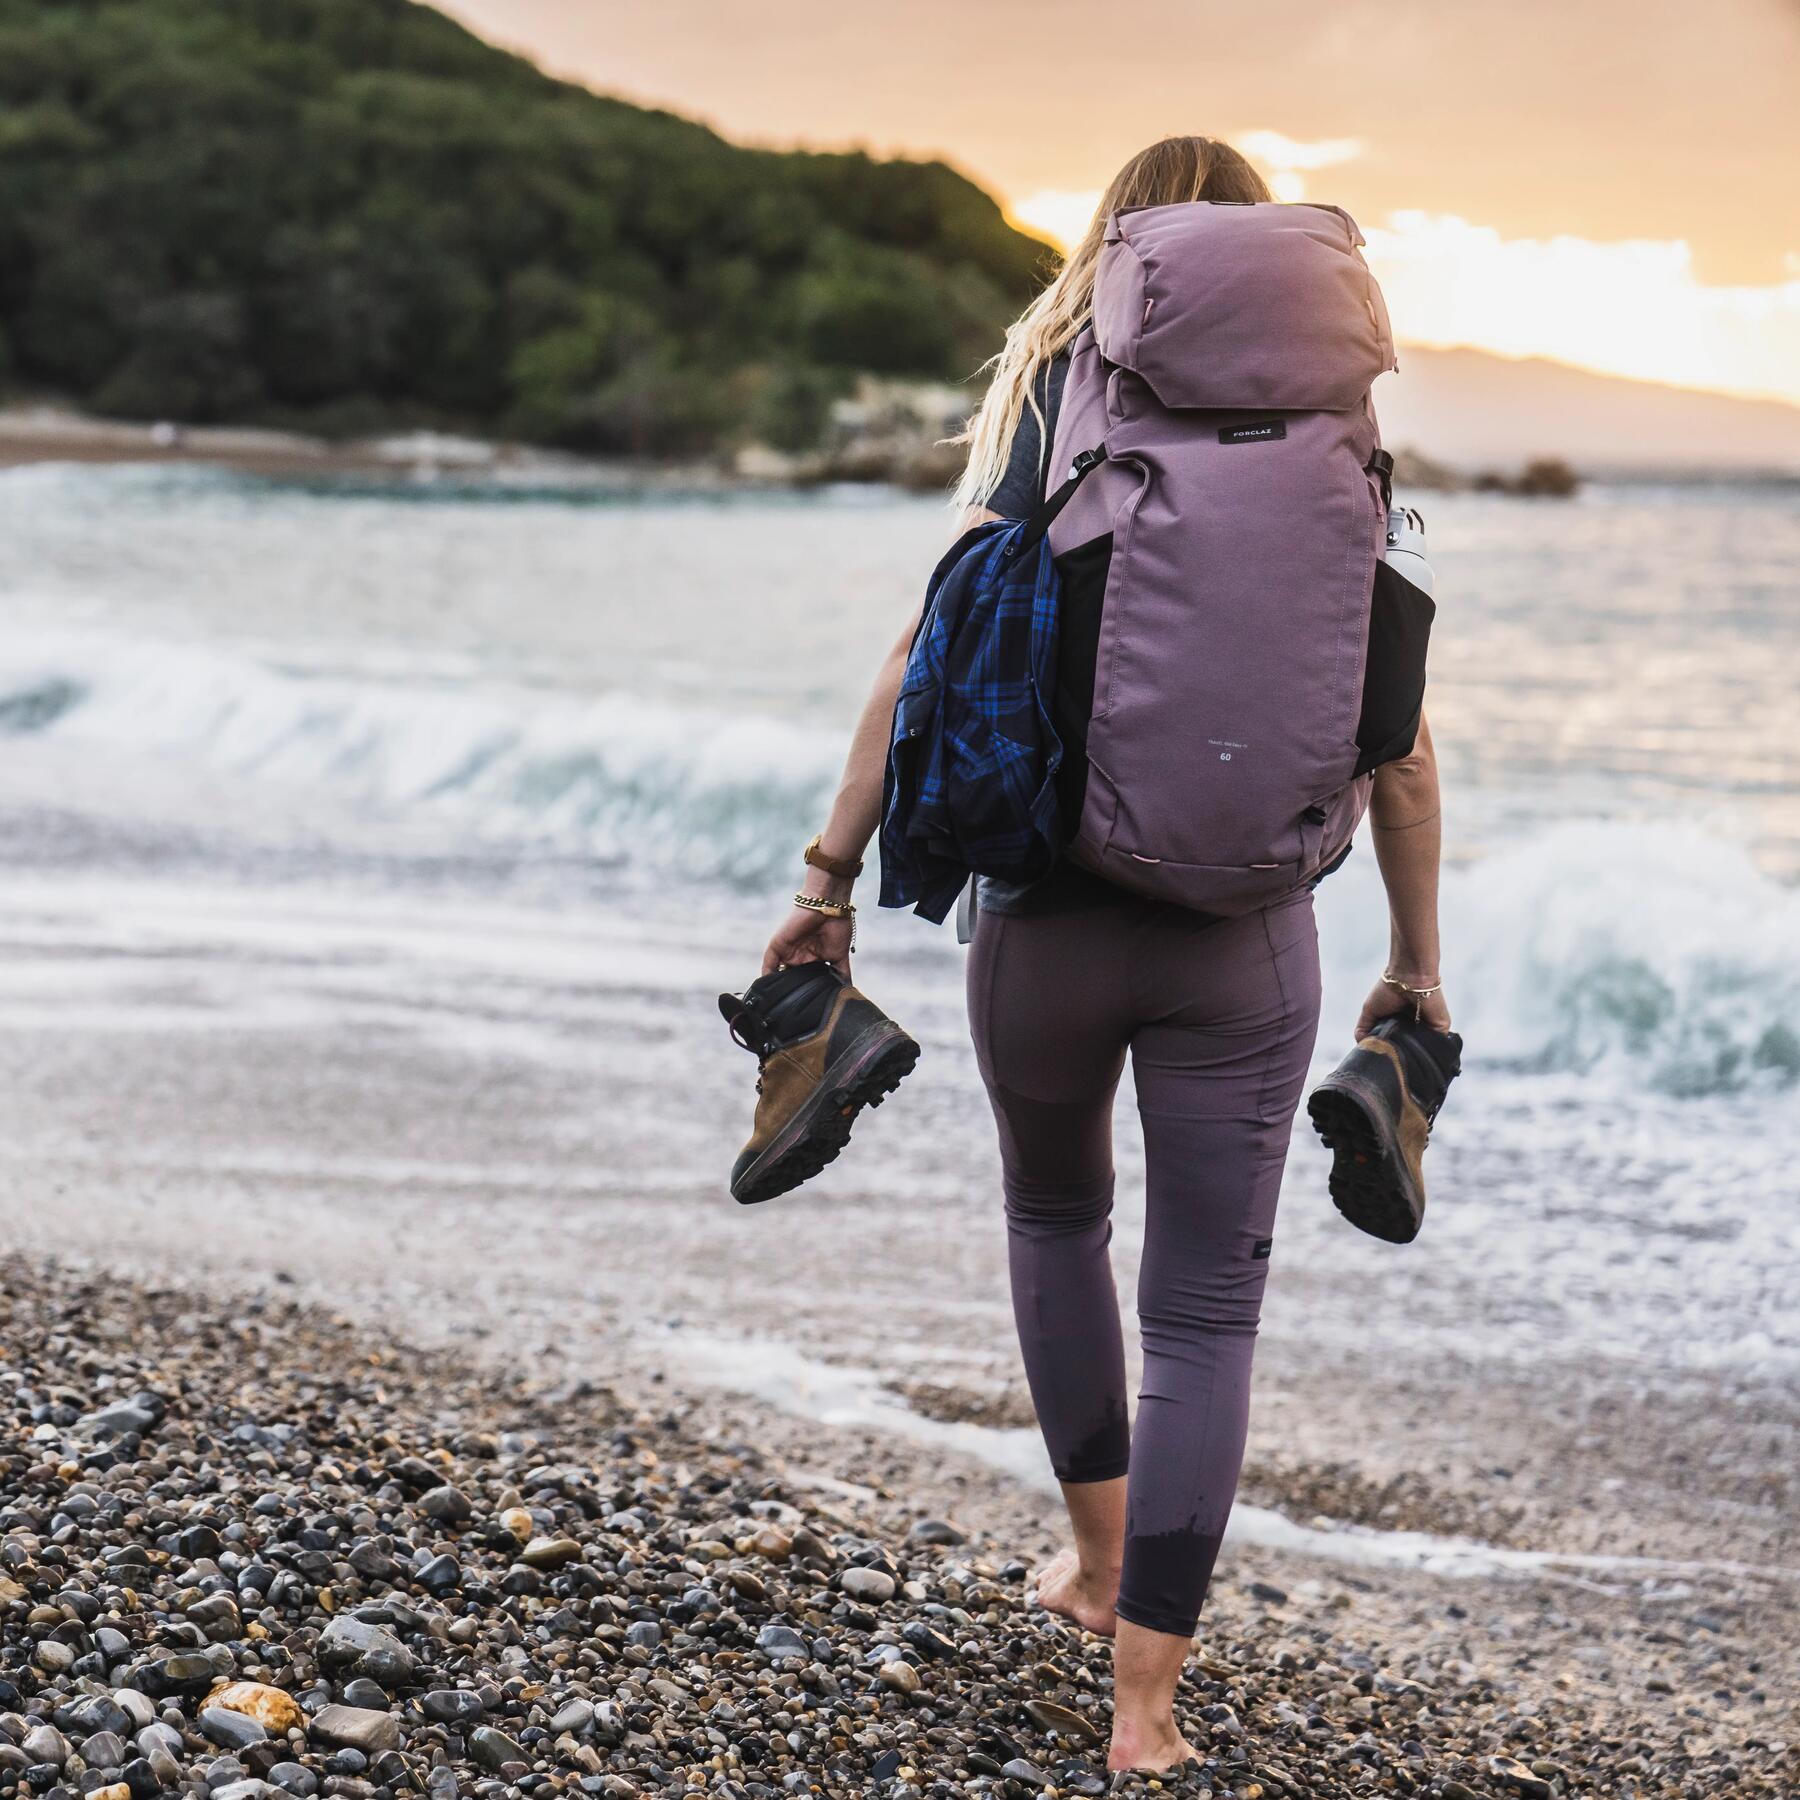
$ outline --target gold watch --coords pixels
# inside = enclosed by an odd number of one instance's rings
[[[817,833],[807,844],[803,852],[803,862],[841,879],[854,880],[863,872],[863,861],[842,859],[830,856],[821,849],[822,833]]]

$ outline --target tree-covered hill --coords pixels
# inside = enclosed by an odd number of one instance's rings
[[[104,414],[220,422],[264,420],[356,431],[400,420],[464,424],[601,451],[677,454],[752,434],[793,446],[815,431],[827,396],[854,371],[958,378],[985,358],[1043,270],[1044,246],[1010,228],[991,199],[945,165],[743,150],[695,124],[561,84],[413,0],[0,0],[0,384],[62,393]]]

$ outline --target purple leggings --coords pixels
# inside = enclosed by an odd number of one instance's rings
[[[967,972],[974,1045],[999,1128],[1014,1310],[1030,1390],[1056,1475],[1066,1483],[1130,1477],[1119,1617],[1156,1631],[1192,1636],[1236,1489],[1246,1440],[1251,1365],[1285,1156],[1316,1033],[1321,990],[1310,890],[1263,912],[1220,922],[1134,896],[1080,911],[979,915]],[[1129,1048],[1146,1147],[1146,1226],[1137,1299],[1144,1368],[1134,1431],[1129,1417],[1121,1325],[1109,1254],[1113,1184],[1110,1113]]]

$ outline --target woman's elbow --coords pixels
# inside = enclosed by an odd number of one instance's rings
[[[1434,806],[1438,791],[1438,769],[1428,726],[1422,718],[1413,745],[1406,753],[1378,767],[1373,773],[1371,808],[1378,822],[1390,822],[1396,816],[1403,814],[1409,817],[1423,805]]]
[[[1406,753],[1380,766],[1375,772],[1376,787],[1389,784],[1399,787],[1414,788],[1423,783],[1435,783],[1437,776],[1435,753],[1428,720],[1421,714],[1413,743]]]
[[[1435,759],[1429,748],[1416,745],[1413,750],[1382,765],[1373,772],[1376,790],[1389,789],[1415,791],[1422,786],[1435,783],[1437,774]]]

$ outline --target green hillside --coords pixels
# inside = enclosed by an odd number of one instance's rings
[[[213,422],[270,421],[348,432],[404,421],[464,425],[605,452],[682,454],[752,434],[795,447],[816,431],[826,399],[857,371],[958,379],[985,358],[1043,270],[1044,246],[1008,227],[990,197],[944,165],[742,150],[694,123],[561,84],[412,0],[0,0],[0,384],[62,394],[106,415]]]

